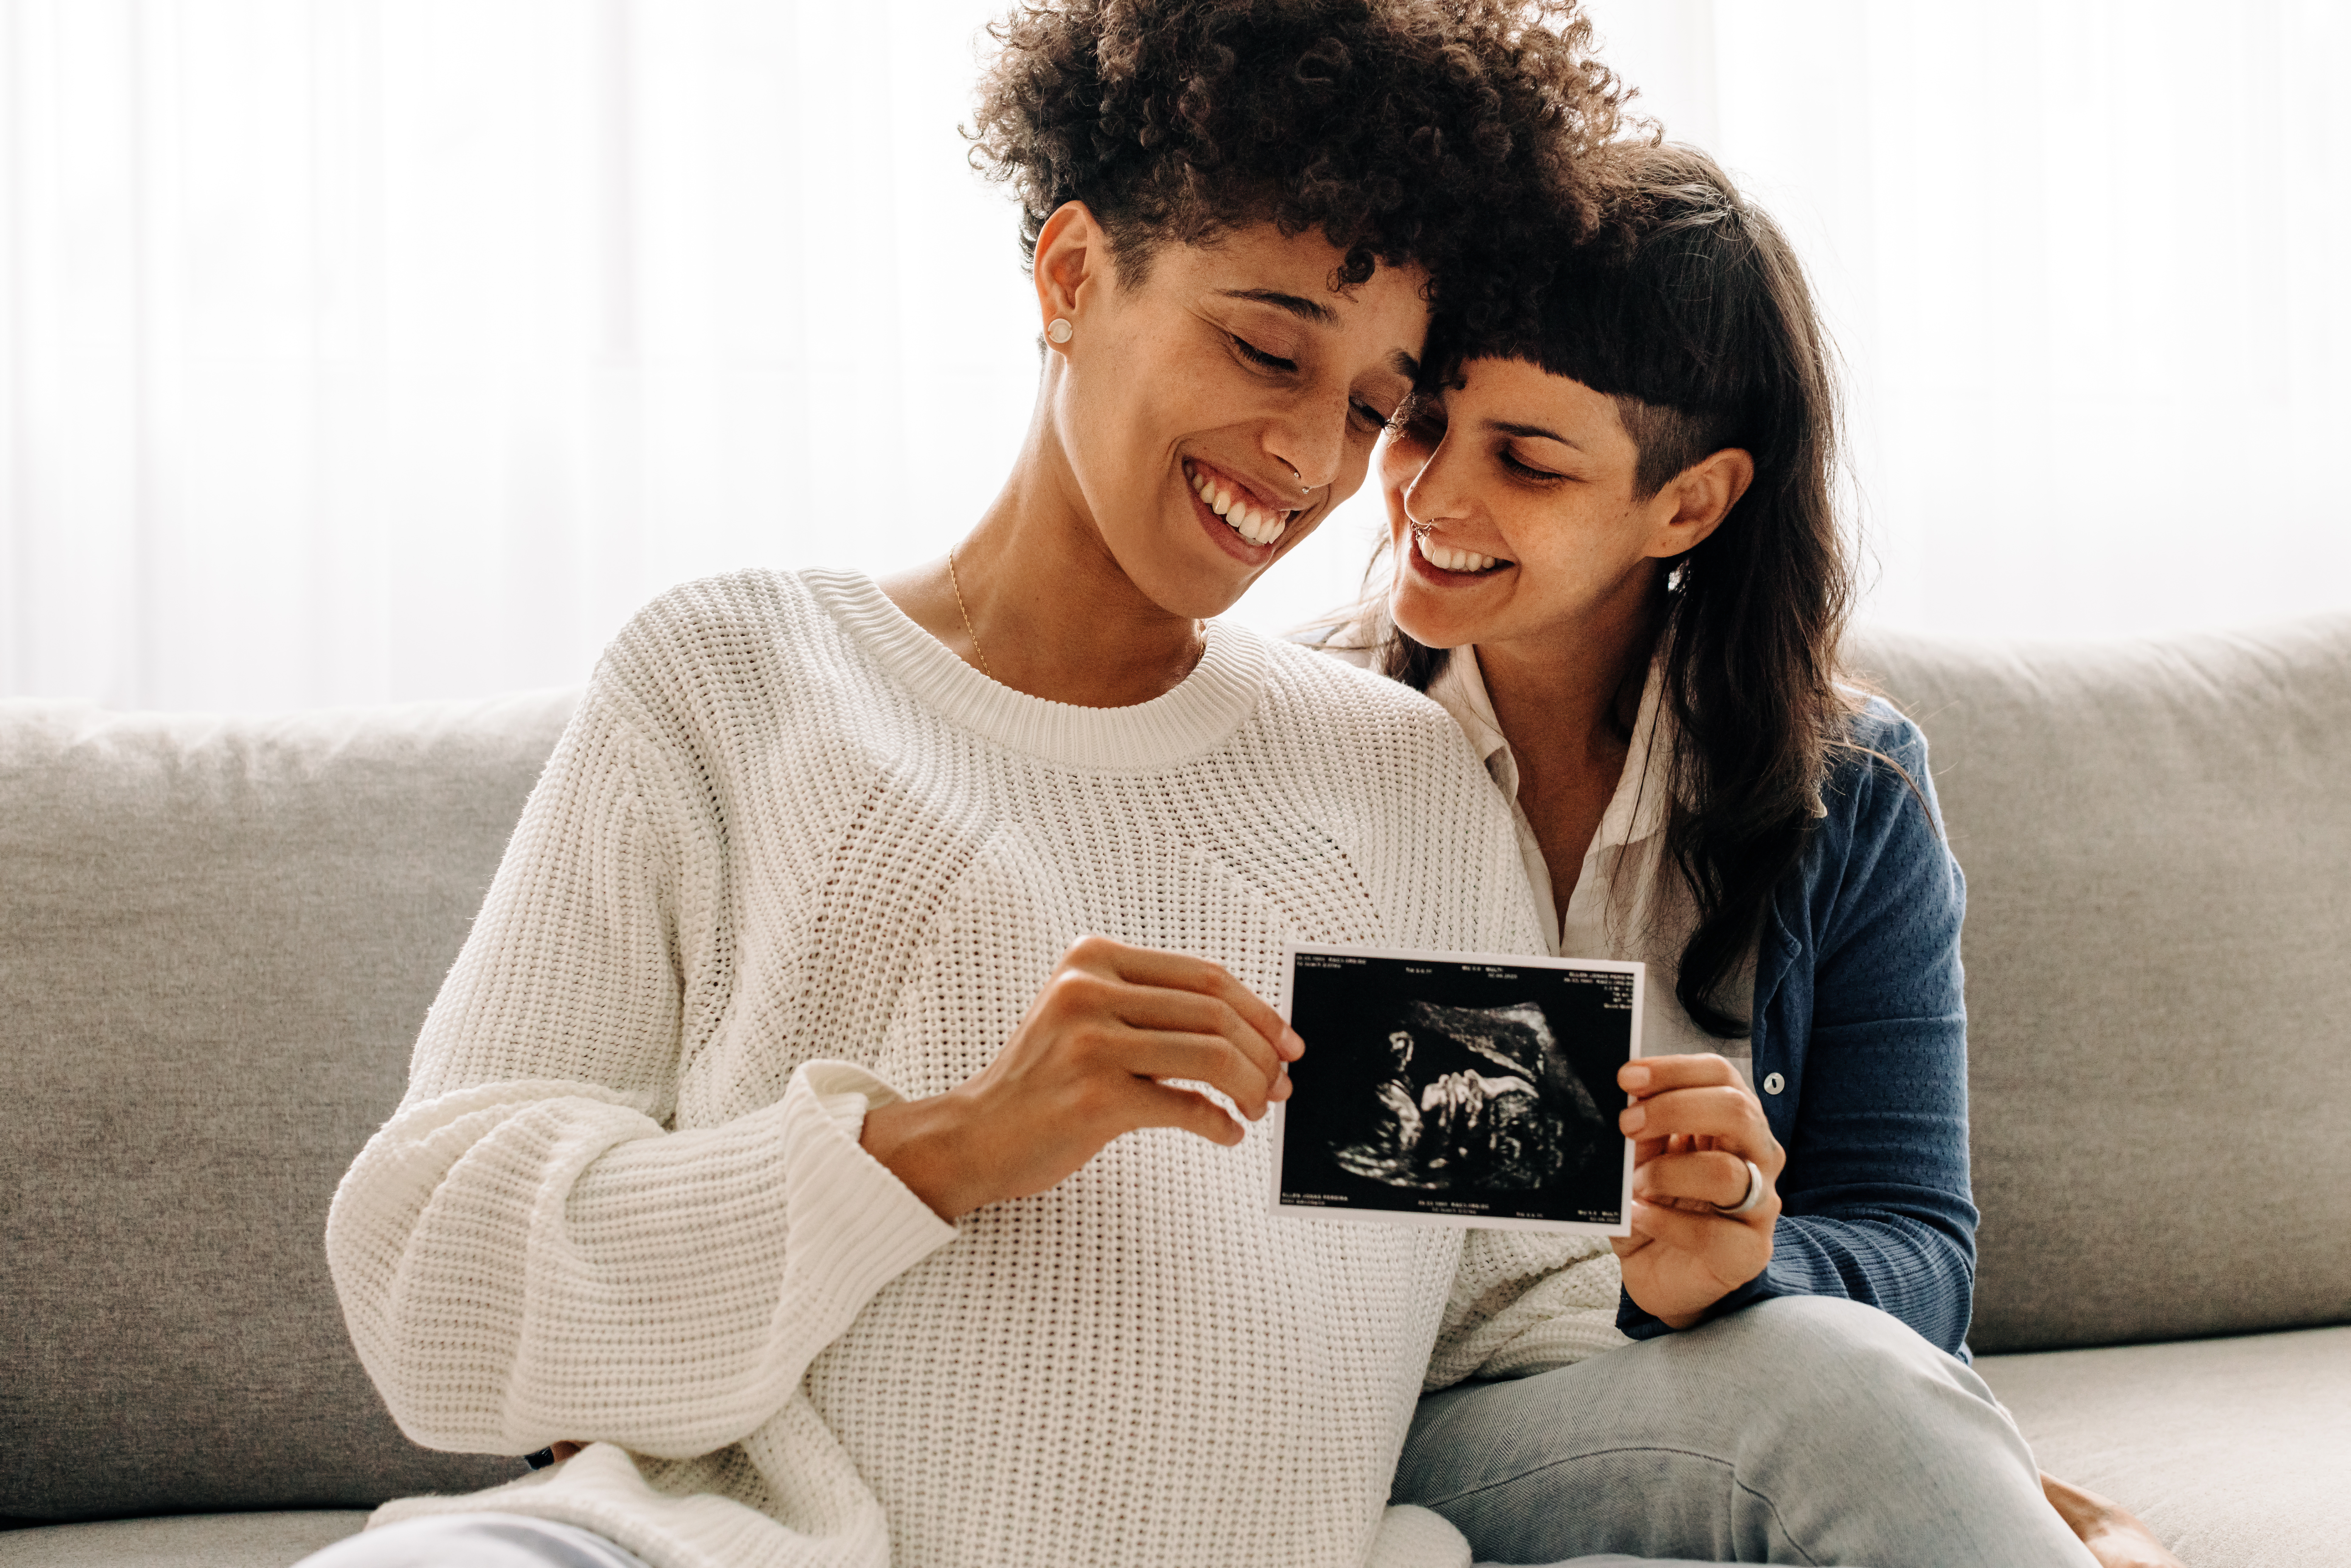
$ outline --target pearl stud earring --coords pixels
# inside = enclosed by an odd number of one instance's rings
[[[1052,343],[1061,344],[1068,342],[1073,334],[1073,326],[1067,319],[1057,317],[1048,324],[1044,334]]]

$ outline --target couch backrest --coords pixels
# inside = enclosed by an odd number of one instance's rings
[[[22,1520],[240,1509],[365,1506],[407,1492],[475,1489],[520,1473],[517,1460],[426,1453],[397,1431],[352,1354],[322,1256],[326,1207],[344,1168],[400,1099],[413,1041],[573,699],[555,693],[486,703],[322,712],[277,721],[109,715],[81,706],[0,703],[0,1514]]]
[[[116,715],[61,705],[0,703],[0,1517],[53,1519],[213,1509],[363,1506],[402,1493],[475,1488],[515,1473],[515,1461],[424,1453],[395,1430],[351,1354],[321,1255],[325,1207],[341,1171],[400,1098],[410,1046],[573,697],[551,695],[246,721]],[[1980,646],[1882,637],[1859,645],[1860,660],[1926,728],[1953,845],[1966,870],[1976,1192],[1985,1214],[1974,1344],[1994,1351],[2351,1321],[2351,616],[2260,632],[2131,645]]]
[[[1926,730],[1950,842],[1964,870],[1974,1187],[1983,1214],[1973,1345],[1993,1351],[2211,1334],[2351,1321],[2351,615],[2243,632],[2129,643],[1971,645],[1890,637],[1861,641],[1855,657]]]

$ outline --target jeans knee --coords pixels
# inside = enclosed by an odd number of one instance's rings
[[[1733,1353],[1750,1366],[1769,1369],[1777,1404],[1783,1412],[1816,1411],[1823,1420],[1850,1425],[1871,1409],[1895,1413],[1915,1409],[1920,1401],[1980,1403],[1987,1416],[1998,1418],[1998,1407],[1974,1374],[1887,1312],[1843,1298],[1786,1297],[1765,1300],[1708,1326],[1723,1331]]]

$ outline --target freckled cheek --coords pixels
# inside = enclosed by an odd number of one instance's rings
[[[1420,454],[1398,450],[1396,444],[1392,443],[1381,448],[1374,465],[1377,478],[1393,525],[1398,528],[1405,526],[1405,493],[1424,465]]]
[[[1408,483],[1426,465],[1430,455],[1428,444],[1414,437],[1407,428],[1391,427],[1378,441],[1375,447],[1376,462],[1384,482],[1394,485]]]

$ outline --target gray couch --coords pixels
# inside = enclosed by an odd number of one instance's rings
[[[322,1218],[336,1179],[400,1094],[408,1048],[571,701],[565,694],[250,720],[112,715],[74,706],[0,703],[0,1564],[269,1568],[360,1526],[367,1508],[393,1494],[479,1487],[517,1472],[517,1459],[425,1453],[396,1431],[351,1355],[320,1254]],[[1927,728],[1953,843],[1967,872],[1976,1182],[1984,1218],[1974,1346],[2049,1469],[2131,1505],[2196,1568],[2351,1563],[2351,616],[2229,636],[2101,646],[1973,646],[1882,639],[1860,659]]]

